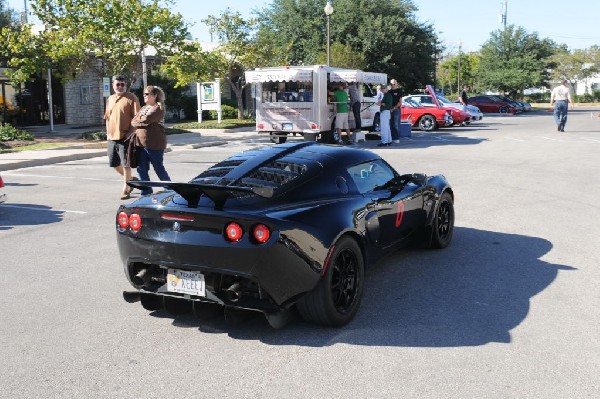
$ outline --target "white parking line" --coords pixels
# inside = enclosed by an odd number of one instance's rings
[[[17,173],[3,172],[2,175],[5,176],[28,177],[41,178],[64,179],[90,180],[91,181],[123,181],[120,179],[107,179],[87,177],[64,176],[44,175],[29,174]]]
[[[513,138],[511,137],[504,137],[505,139],[519,142],[525,142],[525,140]]]
[[[38,211],[44,211],[61,212],[68,213],[83,214],[87,214],[87,212],[83,211],[61,210],[63,209],[41,208],[32,206],[14,205],[6,204],[2,204],[1,207],[15,208],[20,209],[24,209]]]
[[[585,137],[580,138],[583,140],[587,140],[595,143],[600,143],[600,139],[591,138]]]

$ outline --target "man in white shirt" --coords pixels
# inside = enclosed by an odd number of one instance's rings
[[[551,94],[550,105],[554,107],[554,119],[557,126],[557,130],[564,133],[564,128],[567,121],[568,105],[570,102],[572,105],[572,109],[574,109],[574,103],[571,96],[569,85],[567,80],[563,80],[561,84],[553,89]]]

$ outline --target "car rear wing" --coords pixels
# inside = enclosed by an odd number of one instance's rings
[[[235,193],[242,193],[255,194],[264,198],[271,198],[275,190],[271,187],[251,187],[190,183],[181,183],[166,181],[150,181],[130,180],[126,183],[130,186],[138,189],[142,189],[146,187],[163,187],[174,191],[187,201],[189,207],[197,207],[201,196],[205,195],[215,203],[215,209],[222,210],[223,206],[228,198],[232,197]]]

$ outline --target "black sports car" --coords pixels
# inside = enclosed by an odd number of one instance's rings
[[[389,251],[411,243],[433,248],[444,248],[451,242],[454,222],[453,192],[443,175],[399,174],[377,154],[362,149],[303,142],[274,146],[243,152],[212,166],[187,183],[130,181],[129,185],[138,188],[145,186],[166,187],[166,191],[150,195],[120,207],[116,218],[117,240],[127,277],[136,290],[123,292],[128,302],[140,301],[147,310],[164,308],[175,313],[191,310],[199,316],[216,311],[233,312],[240,308],[263,312],[273,327],[284,325],[294,305],[305,320],[325,325],[340,326],[352,320],[360,305],[364,284],[364,269]]]

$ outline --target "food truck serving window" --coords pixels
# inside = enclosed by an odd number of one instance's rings
[[[312,82],[296,82],[292,81],[278,82],[262,82],[262,103],[275,102],[313,102],[313,86]]]

